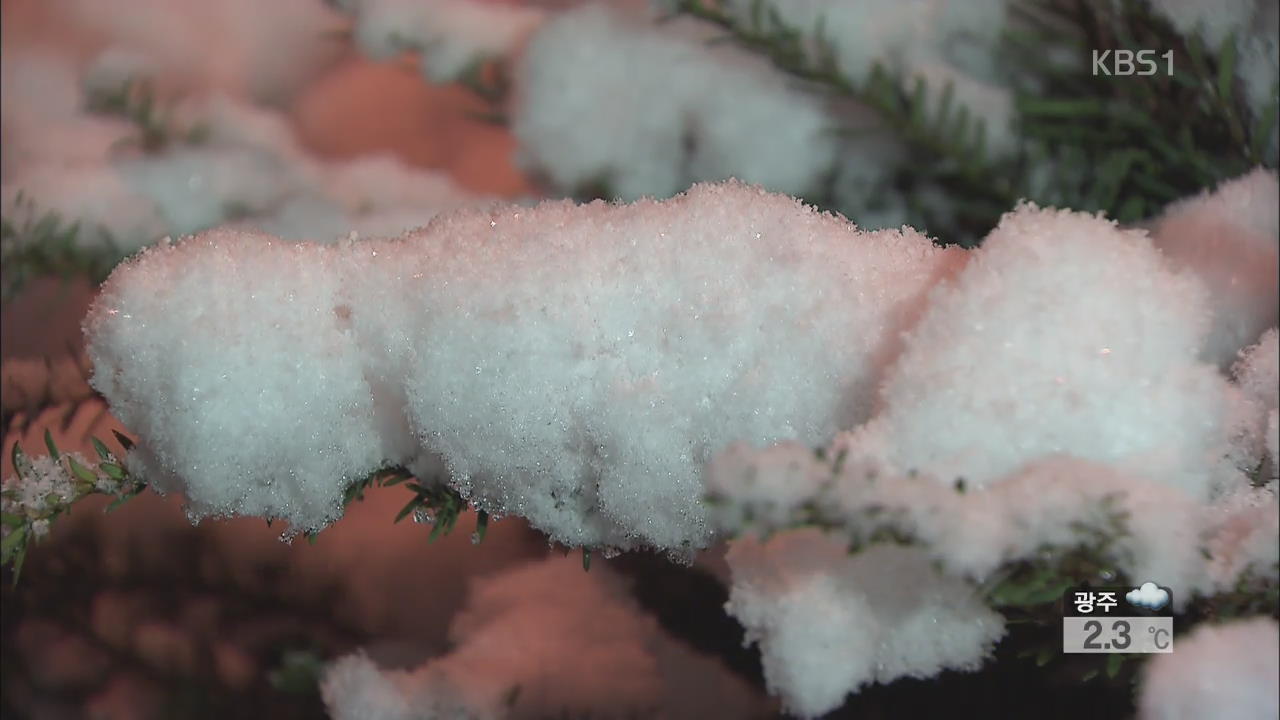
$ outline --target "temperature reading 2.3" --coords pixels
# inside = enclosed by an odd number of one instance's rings
[[[1064,596],[1063,653],[1169,653],[1173,651],[1173,623],[1169,590],[1148,582],[1138,589],[1108,588],[1076,589]]]
[[[1091,619],[1076,617],[1064,618],[1064,653],[1172,653],[1172,617],[1117,617],[1102,619]]]
[[[1093,650],[1100,650],[1113,648],[1123,650],[1128,649],[1132,643],[1130,635],[1131,626],[1128,620],[1116,620],[1111,623],[1113,636],[1113,640],[1098,641],[1099,636],[1103,634],[1103,622],[1096,620],[1089,620],[1084,623],[1084,629],[1090,633],[1084,641],[1083,648]]]

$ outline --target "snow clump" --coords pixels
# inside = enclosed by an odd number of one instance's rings
[[[1201,357],[1227,370],[1241,349],[1256,341],[1264,330],[1276,326],[1280,313],[1280,208],[1276,199],[1280,192],[1275,171],[1258,168],[1243,176],[1222,183],[1216,189],[1174,203],[1156,220],[1152,232],[1153,241],[1175,266],[1197,274],[1207,286],[1212,328]]]
[[[909,331],[905,348],[881,390],[882,413],[851,440],[853,453],[874,455],[897,472],[917,471],[949,485],[960,479],[979,488],[1045,455],[1065,454],[1101,462],[1181,488],[1193,498],[1206,499],[1222,471],[1219,460],[1229,444],[1231,398],[1229,384],[1214,368],[1196,361],[1208,325],[1204,289],[1192,273],[1173,271],[1142,231],[1124,231],[1099,216],[1023,205],[1006,215],[958,275],[933,293],[925,316]]]
[[[1188,637],[1179,639],[1173,653],[1155,655],[1145,667],[1141,686],[1137,692],[1138,716],[1141,720],[1180,720],[1184,718],[1217,718],[1223,720],[1249,720],[1280,716],[1280,628],[1270,616],[1217,624],[1206,623],[1197,627]]]
[[[186,491],[194,515],[243,514],[282,517],[304,530],[336,519],[345,485],[386,464],[411,464],[437,453],[451,472],[449,482],[482,510],[524,516],[554,539],[571,545],[653,546],[681,553],[705,545],[711,535],[702,501],[702,464],[735,439],[761,446],[788,439],[813,446],[868,417],[881,369],[937,276],[951,272],[964,251],[939,249],[913,230],[865,232],[786,197],[732,183],[700,186],[671,201],[576,206],[568,202],[454,213],[402,238],[325,246],[283,243],[257,235],[219,231],[148,250],[114,272],[86,321],[95,386],[143,442],[130,458],[158,489]]]
[[[1004,633],[1004,619],[983,604],[971,587],[962,581],[936,572],[926,554],[917,549],[882,544],[850,556],[845,543],[811,528],[778,535],[764,543],[747,537],[733,542],[727,557],[734,580],[726,609],[746,627],[748,643],[758,643],[770,692],[779,695],[790,712],[810,719],[841,706],[846,695],[871,682],[887,683],[902,677],[931,677],[945,669],[976,670]]]
[[[512,130],[519,141],[524,163],[558,187],[577,194],[600,184],[613,195],[629,201],[646,195],[669,198],[694,182],[735,178],[799,197],[818,190],[822,177],[834,167],[837,140],[820,98],[794,87],[763,60],[730,45],[709,46],[707,31],[697,23],[679,19],[657,26],[647,14],[602,4],[591,4],[552,16],[531,38],[516,64]]]

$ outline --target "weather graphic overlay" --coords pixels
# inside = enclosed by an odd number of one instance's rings
[[[1135,588],[1119,587],[1077,588],[1066,591],[1063,600],[1063,652],[1072,654],[1143,653],[1173,653],[1172,593],[1170,589],[1151,582],[1146,582]]]

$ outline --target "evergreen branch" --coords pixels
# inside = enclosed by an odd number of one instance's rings
[[[33,278],[44,276],[60,277],[65,280],[82,276],[97,284],[106,278],[112,268],[124,255],[110,232],[104,227],[97,228],[102,242],[89,246],[82,242],[83,226],[78,222],[68,222],[56,211],[39,212],[31,198],[19,192],[10,207],[6,208],[8,215],[0,218],[0,277],[2,281],[2,299],[7,302],[17,295]]]
[[[129,77],[117,88],[92,94],[89,98],[87,109],[91,112],[119,117],[133,124],[137,129],[137,137],[133,140],[145,153],[156,153],[164,150],[176,141],[199,144],[207,138],[208,128],[202,125],[196,125],[184,132],[175,126],[168,112],[161,106],[151,82],[144,78]]]
[[[1238,89],[1236,41],[1229,37],[1219,48],[1205,49],[1197,36],[1183,36],[1142,0],[1037,0],[1011,7],[1032,30],[1007,35],[1006,48],[1010,63],[1036,68],[1034,93],[1023,91],[1017,104],[1024,134],[1039,143],[1058,167],[1056,188],[1042,196],[1027,195],[1043,204],[1060,204],[1083,210],[1102,211],[1123,222],[1135,221],[1166,204],[1241,174],[1256,165],[1276,166],[1275,152],[1266,157],[1266,142],[1275,121],[1275,109],[1265,111],[1251,127],[1244,94]],[[1091,54],[1118,51],[1156,50],[1163,60],[1158,71],[1149,75],[1113,76],[1093,73]],[[1073,53],[1080,63],[1058,67],[1034,63],[1054,50]]]
[[[76,503],[92,495],[104,495],[114,498],[105,511],[110,512],[145,490],[147,484],[132,477],[122,462],[96,437],[91,439],[99,461],[91,462],[78,453],[64,453],[57,447],[50,431],[46,429],[44,441],[49,454],[35,459],[29,458],[16,440],[10,452],[14,474],[0,488],[0,566],[12,568],[14,585],[18,582],[27,551],[33,543],[46,537],[52,525],[62,515],[69,514]],[[133,443],[117,432],[116,437],[127,450]]]
[[[99,461],[90,462],[78,453],[64,453],[58,447],[47,429],[43,437],[49,455],[30,459],[16,440],[10,450],[14,474],[0,488],[0,503],[3,507],[0,523],[3,538],[0,565],[12,568],[16,585],[30,543],[44,538],[58,517],[69,513],[75,504],[92,495],[107,495],[115,498],[105,509],[109,513],[147,488],[146,482],[131,475],[123,462],[97,437],[89,438]],[[404,468],[392,467],[379,470],[347,487],[343,502],[344,508],[354,501],[363,501],[365,490],[403,484],[415,494],[395,518],[396,523],[411,514],[415,522],[433,523],[429,543],[452,531],[460,514],[468,509],[468,503],[458,492],[437,479],[424,484],[413,479],[413,475]],[[486,534],[489,516],[481,509],[471,541],[478,544]],[[133,440],[115,431],[116,440],[127,454],[134,446]],[[310,542],[316,542],[319,530],[313,529],[305,532]],[[269,527],[273,518],[266,518]]]
[[[898,129],[909,146],[933,159],[951,163],[951,170],[958,178],[971,182],[992,179],[996,174],[986,153],[985,129],[978,123],[970,124],[969,109],[961,107],[953,108],[953,92],[950,86],[942,88],[937,111],[930,112],[926,85],[921,77],[913,78],[910,92],[905,91],[904,79],[881,62],[872,63],[866,83],[858,85],[839,69],[837,51],[825,33],[825,23],[820,19],[810,38],[785,22],[774,6],[762,0],[753,0],[748,21],[742,22],[715,3],[704,0],[678,0],[674,11],[714,24],[724,30],[743,47],[767,57],[783,72],[836,94],[856,100],[880,113],[884,126]],[[1010,207],[1017,198],[1010,195],[1006,182],[982,186]]]
[[[837,51],[825,32],[825,25],[820,19],[810,36],[787,24],[772,4],[763,0],[753,0],[747,21],[740,20],[713,0],[678,0],[672,13],[690,16],[721,28],[742,47],[768,58],[780,71],[836,96],[851,99],[874,110],[881,120],[880,126],[895,131],[913,156],[907,162],[915,169],[928,169],[907,182],[925,181],[941,186],[956,196],[970,198],[969,208],[981,207],[979,227],[963,228],[951,240],[965,244],[982,235],[1021,197],[1009,179],[1015,175],[1013,165],[991,159],[987,149],[987,130],[981,122],[975,122],[969,108],[955,106],[953,87],[929,88],[921,77],[906,78],[882,62],[873,63],[863,84],[854,82],[839,69]],[[931,92],[937,90],[936,108],[932,107]]]
[[[1015,88],[1015,107],[1023,144],[1013,159],[996,161],[987,156],[983,135],[966,109],[954,108],[950,88],[929,88],[917,78],[909,84],[881,63],[872,65],[866,83],[856,84],[838,70],[835,51],[820,21],[809,35],[787,25],[771,2],[755,0],[742,20],[714,0],[679,0],[672,11],[718,26],[740,45],[769,59],[781,71],[828,92],[853,99],[874,110],[911,150],[910,173],[899,179],[899,190],[909,195],[912,184],[923,179],[942,186],[954,198],[961,213],[957,241],[963,244],[983,236],[1019,198],[1086,211],[1101,211],[1122,222],[1139,221],[1169,203],[1244,172],[1256,165],[1277,166],[1276,148],[1268,146],[1280,107],[1275,101],[1253,122],[1237,77],[1238,62],[1234,37],[1214,49],[1206,49],[1196,36],[1183,36],[1141,0],[1034,0],[1012,6],[1020,25],[1007,33],[1000,51],[1004,66],[1022,68],[1032,76],[1024,88]],[[1091,52],[1146,49],[1172,52],[1171,73],[1117,77],[1092,74]],[[1056,62],[1055,53],[1073,57],[1079,62]],[[930,94],[938,93],[936,110],[929,110]]]
[[[979,598],[1003,615],[1009,624],[1056,630],[1038,633],[1017,655],[1042,667],[1052,662],[1062,665],[1065,672],[1077,672],[1086,681],[1101,677],[1114,681],[1127,681],[1145,658],[1140,655],[1110,656],[1099,666],[1100,658],[1088,657],[1069,660],[1061,657],[1061,600],[1069,588],[1087,586],[1133,586],[1133,581],[1120,568],[1133,566],[1134,557],[1121,540],[1130,535],[1129,516],[1119,491],[1101,497],[1090,515],[1070,523],[1071,541],[1060,544],[1045,544],[1026,554],[1008,555],[986,578],[972,578]],[[855,479],[841,476],[845,453],[830,459],[824,448],[818,448],[814,457],[832,470],[806,500],[782,513],[765,499],[766,506],[712,492],[704,501],[716,512],[727,513],[739,536],[752,531],[764,542],[777,532],[806,528],[817,529],[848,543],[850,553],[858,553],[874,545],[889,543],[917,547],[934,555],[938,572],[949,573],[939,550],[915,531],[917,520],[906,508],[881,504],[873,496],[859,502],[857,488],[846,483]],[[1177,622],[1188,623],[1268,614],[1280,620],[1280,564],[1248,568],[1229,591],[1192,597]],[[952,489],[961,496],[967,492],[966,482],[958,479]],[[869,490],[878,480],[873,474],[863,477]]]
[[[11,204],[4,209],[6,217],[0,219],[0,257],[3,261],[2,298],[7,301],[15,295],[34,277],[54,276],[66,279],[83,276],[95,284],[100,283],[126,254],[109,229],[103,223],[87,229],[78,221],[68,222],[55,210],[39,211],[31,198],[19,192]],[[133,124],[137,130],[136,137],[125,139],[147,153],[160,153],[177,143],[200,144],[208,140],[209,128],[199,122],[185,129],[177,126],[158,100],[150,82],[146,79],[128,78],[117,89],[93,94],[88,99],[88,111],[119,117]]]
[[[376,487],[390,487],[402,484],[414,494],[397,514],[392,522],[397,523],[410,516],[417,523],[432,523],[432,529],[428,537],[428,543],[452,531],[460,515],[470,507],[468,501],[440,478],[418,479],[404,467],[387,467],[349,485],[344,494],[344,508],[354,501],[362,501],[366,490]],[[472,535],[472,542],[477,544],[482,541],[486,533],[489,518],[486,512],[479,510],[477,514],[477,526]],[[308,534],[314,542],[315,531]]]
[[[1266,569],[1254,566],[1245,569],[1231,588],[1210,596],[1194,598],[1187,614],[1208,621],[1248,617],[1258,615],[1269,615],[1280,620],[1280,563],[1272,563]]]

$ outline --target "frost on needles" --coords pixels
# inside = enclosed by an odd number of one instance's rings
[[[763,446],[790,439],[813,447],[868,417],[882,367],[893,356],[901,330],[921,312],[926,291],[964,257],[911,230],[867,232],[785,197],[735,183],[698,186],[679,198],[622,205],[546,202],[537,207],[458,212],[401,238],[331,245],[292,244],[259,235],[217,231],[146,251],[113,273],[86,321],[95,386],[142,441],[129,462],[158,489],[185,491],[194,516],[236,514],[278,517],[305,531],[337,519],[345,485],[385,465],[427,466],[437,454],[449,469],[448,481],[477,507],[496,515],[519,514],[557,541],[575,546],[656,547],[680,553],[709,543],[700,468],[733,440]]]

